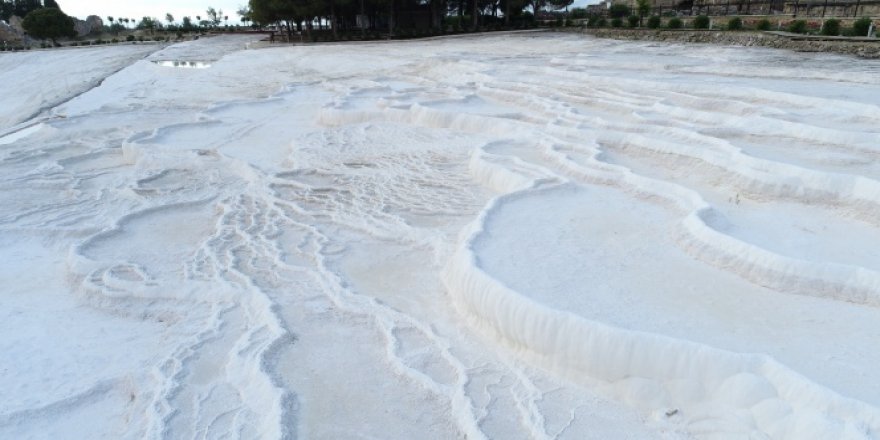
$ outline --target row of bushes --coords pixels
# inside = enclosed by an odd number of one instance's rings
[[[125,39],[126,42],[142,42],[149,41],[164,42],[171,41],[171,36],[155,36],[151,38],[142,36],[128,35]],[[111,40],[105,40],[99,39],[92,41],[73,42],[68,45],[69,47],[84,46],[89,46],[120,43],[122,41],[116,38],[112,38]]]
[[[591,16],[587,22],[587,27],[605,27],[610,26],[616,28],[624,27],[624,23],[623,19],[619,17],[610,19],[610,23],[605,17]],[[649,16],[645,21],[646,26],[651,29],[656,29],[661,28],[661,16]],[[669,29],[679,29],[683,28],[684,24],[682,20],[676,17],[671,19],[667,22],[665,27]],[[633,28],[640,27],[642,19],[635,15],[630,15],[626,20],[627,25]],[[696,28],[702,28],[697,26],[697,22],[701,20],[702,15],[694,20]],[[704,27],[708,29],[708,21]],[[709,17],[705,17],[707,21]]]
[[[831,19],[824,21],[819,30],[819,34],[827,36],[837,36],[841,35],[848,36],[864,37],[868,34],[872,21],[870,18],[864,17],[853,22],[851,27],[847,28],[842,28],[840,19]],[[796,20],[789,23],[786,29],[789,32],[802,34],[814,31],[806,20]]]
[[[821,27],[821,34],[831,36],[843,35],[852,36],[866,36],[872,21],[868,18],[862,18],[853,22],[852,28],[842,29],[840,20],[834,19],[826,20]],[[609,26],[617,28],[624,27],[624,22],[622,18],[614,18],[609,21],[605,17],[591,16],[587,22],[587,27],[605,27]],[[805,20],[794,20],[787,25],[786,30],[790,32],[803,34],[809,32],[810,28]],[[694,18],[690,26],[695,29],[708,29],[710,25],[710,17],[702,15]],[[729,19],[723,29],[735,31],[744,29],[744,23],[740,17],[734,17]],[[661,28],[661,17],[654,15],[644,20],[647,27],[651,29]],[[670,29],[680,29],[684,27],[684,23],[680,18],[674,17],[667,21],[665,28]],[[754,29],[764,31],[770,30],[772,25],[768,19],[762,19],[754,23]],[[629,27],[640,27],[643,20],[638,16],[632,15],[625,20]],[[563,25],[570,25],[567,20]]]
[[[95,46],[109,44],[117,44],[121,42],[121,40],[114,38],[107,40],[99,39],[91,41],[87,40],[78,42],[74,41],[66,45],[68,47],[76,47]],[[142,36],[128,35],[125,39],[126,42],[143,42],[147,41],[166,42],[173,40],[170,36],[155,36],[151,38]],[[0,51],[19,51],[30,50],[33,48],[29,46],[12,46],[0,45]],[[52,43],[43,42],[38,46],[43,49],[53,48]],[[61,43],[53,47],[62,47]]]

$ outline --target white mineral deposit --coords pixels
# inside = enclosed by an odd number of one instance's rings
[[[410,41],[292,46],[256,44],[254,37],[222,36],[171,45],[126,45],[0,54],[0,438],[6,439],[689,439],[880,439],[880,61],[754,48],[623,42],[562,33],[513,33]]]

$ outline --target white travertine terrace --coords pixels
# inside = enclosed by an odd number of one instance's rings
[[[163,47],[133,45],[1,55],[0,68],[5,87],[0,123],[0,438],[247,438],[520,439],[699,438],[880,439],[880,90],[880,61],[740,47],[658,45],[529,32],[432,40],[249,49],[251,37],[217,37]]]

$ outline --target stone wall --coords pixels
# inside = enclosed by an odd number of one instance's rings
[[[856,56],[866,58],[880,58],[880,39],[873,41],[854,41],[843,39],[836,40],[820,39],[809,39],[803,36],[788,36],[765,32],[754,32],[746,31],[742,32],[718,31],[626,29],[593,28],[560,28],[560,30],[588,34],[596,37],[626,40],[641,40],[675,42],[770,47],[805,52],[830,52]]]

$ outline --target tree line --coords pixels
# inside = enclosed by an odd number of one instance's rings
[[[110,24],[110,31],[116,33],[128,29],[129,24],[133,25],[135,29],[148,30],[152,32],[156,30],[162,30],[174,32],[190,32],[200,30],[218,28],[221,23],[228,21],[229,16],[224,14],[223,10],[209,7],[204,17],[200,15],[194,17],[188,16],[183,16],[179,24],[171,13],[166,13],[164,20],[168,24],[163,24],[160,19],[153,17],[145,16],[139,21],[132,18],[116,17],[110,16],[106,17]]]
[[[310,33],[316,26],[327,26],[335,36],[338,30],[387,30],[390,34],[399,29],[419,28],[443,31],[449,18],[454,17],[459,25],[475,29],[492,24],[511,26],[513,22],[544,10],[559,10],[570,6],[573,0],[249,0],[248,8],[240,12],[243,21],[263,25],[279,24],[290,34],[294,31]]]

